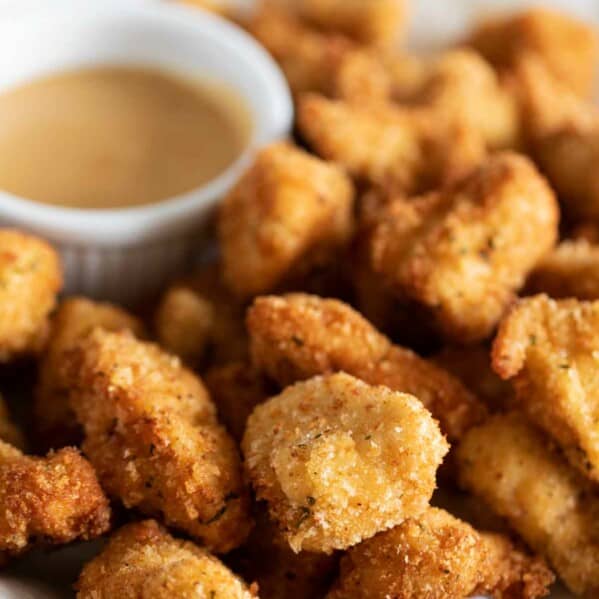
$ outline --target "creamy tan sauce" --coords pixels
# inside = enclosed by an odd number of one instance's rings
[[[250,136],[251,124],[247,107],[231,90],[185,80],[163,71],[130,67],[100,67],[67,72],[36,80],[0,95],[0,189],[41,203],[84,208],[115,208],[154,203],[191,190],[214,178],[240,156]]]

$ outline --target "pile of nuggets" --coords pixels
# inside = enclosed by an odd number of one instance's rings
[[[595,32],[569,17],[540,8],[482,24],[457,46],[425,59],[398,50],[408,10],[400,0],[299,0],[264,4],[243,23],[281,65],[294,94],[297,119],[294,140],[265,147],[219,208],[215,231],[219,252],[214,260],[164,291],[151,319],[79,296],[57,300],[62,277],[57,253],[41,239],[12,230],[0,230],[0,360],[6,369],[31,358],[38,368],[28,437],[11,422],[6,405],[0,403],[0,562],[8,566],[33,547],[48,547],[110,535],[97,556],[85,565],[75,586],[79,599],[150,598],[271,599],[460,599],[479,594],[501,599],[531,599],[546,596],[556,577],[575,595],[599,598],[599,111],[589,100],[597,57]]]

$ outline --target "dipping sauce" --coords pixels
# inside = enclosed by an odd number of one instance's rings
[[[249,112],[242,99],[225,87],[186,80],[164,71],[134,67],[95,67],[57,74],[31,82],[0,95],[0,188],[15,195],[42,203],[79,208],[113,208],[152,204],[191,190],[215,178],[239,157],[248,143],[251,132]]]

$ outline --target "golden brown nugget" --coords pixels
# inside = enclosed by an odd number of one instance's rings
[[[204,377],[206,385],[217,408],[221,420],[233,437],[239,442],[242,438],[248,418],[256,406],[277,393],[277,389],[268,381],[264,375],[250,364],[245,362],[236,362],[226,365],[212,368],[206,372]]]
[[[190,542],[174,538],[153,519],[124,526],[112,535],[108,543],[99,555],[85,565],[76,585],[78,599],[138,599],[142,598],[155,599],[250,599],[257,596],[245,583],[209,552]]]
[[[273,290],[294,272],[309,270],[311,265],[329,261],[347,244],[353,231],[353,188],[349,179],[339,168],[326,163],[287,143],[276,143],[262,150],[258,155],[253,166],[229,194],[220,208],[218,228],[226,283],[239,297],[248,297]]]
[[[548,587],[554,578],[542,559],[529,557],[515,548],[508,538],[501,535],[478,532],[468,524],[437,508],[429,508],[424,513],[355,546],[342,558],[340,578],[326,599],[462,599],[479,593],[497,598],[532,599],[549,595]]]
[[[277,522],[294,552],[304,550],[329,553],[336,549],[343,549],[422,512],[427,506],[435,487],[436,472],[449,448],[435,420],[415,397],[382,387],[373,387],[343,372],[294,384],[279,395],[256,407],[249,419],[242,443],[246,470],[258,498],[267,501],[270,515]]]
[[[557,239],[559,210],[554,193],[529,159],[517,154],[505,152],[493,155],[471,176],[451,188],[407,201],[399,199],[392,203],[373,234],[371,253],[373,266],[399,294],[410,298],[429,310],[442,334],[449,340],[461,343],[474,343],[488,337],[533,268],[552,248]]]
[[[56,303],[57,294],[62,285],[62,272],[57,254],[47,243],[38,238],[9,229],[0,229],[0,363],[9,361],[14,358],[38,352],[45,343],[48,323],[48,316]]]
[[[51,452],[44,458],[26,456],[12,446],[0,440],[0,558],[17,555],[36,543],[47,545],[68,543],[77,539],[87,540],[96,537],[108,530],[110,523],[110,508],[92,467],[75,448],[65,448],[55,453]]]
[[[388,46],[398,41],[407,20],[407,0],[300,0],[296,3],[299,14],[308,21],[323,29],[344,34],[362,44],[372,44],[380,46]]]
[[[483,499],[516,530],[532,549],[545,556],[557,573],[574,593],[595,597],[599,591],[599,496],[595,487],[571,468],[543,434],[526,421],[522,415],[515,413],[496,415],[480,426],[469,430],[457,450],[460,479],[463,486]]]
[[[558,442],[568,460],[584,474],[599,482],[599,418],[598,382],[596,376],[599,345],[599,302],[586,302],[570,299],[555,301],[542,294],[519,301],[502,322],[493,346],[493,367],[503,379],[509,379],[514,387],[518,404],[531,419]]]
[[[301,294],[289,294],[284,296],[270,296],[257,298],[248,312],[247,318],[253,363],[282,386],[320,374],[344,371],[372,385],[384,385],[395,391],[408,393],[419,398],[440,422],[442,430],[452,440],[459,438],[467,428],[483,419],[486,412],[484,407],[457,379],[441,368],[403,347],[395,346],[358,313],[340,301]]]
[[[81,439],[81,430],[77,422],[69,400],[71,382],[64,367],[66,357],[79,341],[97,327],[112,331],[129,330],[138,336],[145,336],[144,327],[140,320],[115,305],[92,301],[82,297],[72,297],[62,302],[52,320],[48,342],[39,364],[38,380],[35,392],[34,410],[37,430],[46,446],[55,448],[78,443]]]
[[[225,552],[242,543],[251,528],[247,492],[242,481],[239,456],[234,442],[217,422],[214,407],[203,384],[192,372],[181,366],[180,361],[153,344],[141,342],[128,333],[113,333],[97,329],[82,341],[70,359],[74,387],[71,404],[85,433],[83,449],[96,469],[106,491],[126,506],[150,515],[160,514],[165,523],[179,529],[200,540],[211,550]]]
[[[539,57],[551,72],[579,95],[587,97],[592,93],[598,54],[597,33],[594,27],[560,12],[547,8],[535,7],[506,18],[488,21],[471,33],[467,42],[492,63],[501,68],[511,68],[523,53],[533,53]]]
[[[185,286],[173,286],[167,290],[161,299],[154,318],[154,327],[158,341],[165,349],[181,358],[185,363],[196,368],[202,361],[211,339],[211,333],[215,317],[215,306],[206,298],[201,296]]]
[[[544,293],[553,298],[576,298],[582,300],[592,300],[599,299],[599,245],[590,243],[583,239],[578,240],[567,240],[558,245],[551,253],[546,256],[529,277],[526,288],[529,293]]]
[[[10,444],[20,449],[24,448],[25,442],[22,433],[18,427],[11,421],[7,405],[0,394],[0,440]]]
[[[485,153],[484,141],[477,131],[464,123],[447,122],[444,118],[435,118],[427,109],[418,110],[387,105],[357,105],[312,94],[305,94],[299,100],[297,118],[300,133],[319,156],[337,163],[356,179],[370,184],[394,187],[406,193],[416,193],[433,189],[463,177],[474,169],[483,160]]]

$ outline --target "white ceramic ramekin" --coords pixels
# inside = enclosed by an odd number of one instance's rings
[[[185,267],[215,205],[237,180],[257,147],[286,135],[292,123],[293,111],[290,95],[282,74],[264,50],[239,28],[204,11],[175,4],[143,0],[46,0],[30,10],[16,10],[0,24],[0,92],[40,75],[87,65],[116,64],[155,66],[195,78],[204,77],[227,84],[239,93],[251,111],[254,128],[250,142],[242,157],[220,176],[201,188],[158,204],[117,210],[78,210],[39,204],[0,191],[0,225],[18,227],[43,236],[60,250],[64,259],[67,291],[127,303],[134,302],[154,291],[168,279]]]

